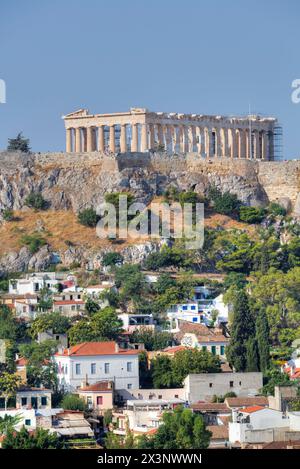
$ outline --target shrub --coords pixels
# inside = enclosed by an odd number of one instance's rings
[[[252,224],[253,223],[259,223],[263,220],[265,213],[264,209],[257,207],[255,207],[241,206],[239,210],[239,219],[244,222]]]
[[[274,202],[272,203],[270,203],[267,210],[268,210],[268,213],[275,216],[285,216],[286,214],[287,213],[285,208],[278,204]]]
[[[97,224],[100,218],[97,214],[95,210],[92,208],[87,208],[78,213],[78,219],[79,223],[85,226],[91,227],[95,227]]]
[[[227,191],[223,193],[217,188],[212,187],[209,191],[209,199],[213,202],[214,210],[218,213],[226,215],[233,215],[238,209],[240,205],[240,201],[238,200],[236,195],[231,193]]]
[[[38,234],[34,234],[30,235],[24,235],[22,236],[20,241],[22,245],[27,246],[29,250],[32,254],[36,253],[40,248],[46,244],[46,240],[43,238]]]
[[[7,208],[3,210],[2,215],[4,220],[7,221],[12,221],[14,218],[13,211],[10,209]]]
[[[66,394],[63,398],[61,404],[62,408],[66,410],[74,410],[85,411],[87,410],[87,406],[84,400],[77,395],[75,394]]]
[[[25,201],[25,205],[29,206],[27,207],[33,208],[37,210],[45,210],[47,207],[47,203],[45,199],[43,197],[41,193],[36,193],[32,192],[26,197]]]
[[[123,261],[123,256],[116,252],[110,252],[108,253],[107,253],[103,256],[102,263],[105,266],[112,266]]]

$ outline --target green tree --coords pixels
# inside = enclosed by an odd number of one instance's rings
[[[219,357],[214,355],[206,350],[190,349],[177,352],[171,362],[172,364],[172,374],[174,383],[178,386],[182,386],[184,380],[188,374],[193,373],[212,373],[221,372],[221,363]]]
[[[206,428],[204,420],[202,416],[194,413],[189,409],[187,409],[182,406],[177,406],[173,412],[165,412],[162,419],[163,423],[159,426],[155,435],[144,442],[148,448],[157,449],[205,449],[209,446],[211,434]]]
[[[5,406],[5,410],[7,409],[7,405],[8,399],[14,397],[16,393],[17,389],[20,384],[21,379],[18,375],[12,374],[8,372],[2,372],[0,376],[0,395],[4,398]]]
[[[90,296],[88,296],[86,300],[85,307],[86,312],[90,315],[92,315],[98,312],[99,312],[100,308],[99,303],[96,301]]]
[[[29,153],[30,152],[29,139],[24,138],[22,134],[22,132],[19,132],[15,138],[8,139],[8,142],[7,151],[20,151],[25,153]]]
[[[246,360],[247,364],[246,369],[247,372],[255,372],[259,371],[259,356],[256,338],[255,337],[251,337],[247,340],[246,345]]]
[[[255,325],[253,317],[249,307],[248,298],[247,294],[241,289],[236,295],[233,307],[234,314],[233,315],[233,320],[230,329],[230,343],[226,350],[226,355],[230,365],[234,367],[237,372],[245,371],[247,368],[247,341],[255,335]]]
[[[169,274],[163,273],[164,274],[160,275],[157,281],[154,286],[155,291],[159,294],[163,294],[168,289],[176,286],[176,280],[172,278]]]
[[[88,320],[85,318],[77,322],[69,329],[68,334],[71,345],[88,341],[96,341],[115,340],[122,331],[122,321],[118,317],[114,309],[110,307],[107,307],[97,313],[94,313],[92,317]]]
[[[3,442],[2,443],[2,448],[5,449],[61,449],[65,447],[65,445],[58,437],[55,433],[51,434],[49,431],[42,428],[37,428],[35,432],[30,435],[29,431],[23,426],[19,432],[9,429]]]
[[[14,430],[15,426],[19,424],[23,419],[22,415],[21,413],[14,416],[13,416],[6,414],[5,413],[4,417],[0,417],[0,434],[2,435],[6,435],[9,430]]]
[[[164,355],[156,357],[151,363],[151,368],[153,384],[155,388],[169,388],[173,387],[173,381],[172,362],[170,358]]]
[[[255,322],[256,336],[259,358],[259,367],[260,371],[264,372],[268,369],[270,362],[270,349],[269,342],[270,340],[269,335],[270,335],[269,331],[269,327],[267,317],[264,309],[261,309],[258,314]]]
[[[49,330],[52,330],[54,334],[65,334],[70,327],[70,319],[64,316],[58,312],[53,312],[45,314],[41,314],[35,318],[31,324],[30,329],[30,333],[33,338],[37,338],[38,333],[45,332]]]
[[[75,394],[65,394],[63,398],[61,404],[62,408],[66,410],[70,410],[87,411],[87,406],[86,402],[82,398]]]
[[[27,246],[29,250],[32,254],[36,253],[41,247],[47,244],[46,240],[38,233],[34,233],[30,235],[28,234],[21,236],[20,240],[20,244],[23,246]]]
[[[173,338],[172,334],[168,332],[162,331],[152,330],[146,327],[142,327],[133,333],[132,338],[133,342],[143,343],[147,351],[161,350],[172,344]]]
[[[79,223],[85,226],[91,227],[95,227],[97,224],[100,218],[97,214],[96,211],[92,208],[87,208],[85,209],[84,209],[78,213],[78,219]]]
[[[286,373],[282,373],[280,369],[274,366],[274,367],[268,369],[264,375],[264,385],[262,389],[262,394],[266,395],[266,396],[270,395],[274,395],[274,390],[275,386],[283,386],[292,384],[290,382],[289,377]]]

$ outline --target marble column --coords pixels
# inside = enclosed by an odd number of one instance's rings
[[[163,146],[164,146],[164,135],[163,128],[161,124],[157,124],[158,143],[158,145]]]
[[[236,129],[232,128],[230,130],[229,128],[230,134],[230,156],[231,158],[235,158],[238,156],[237,145],[237,136]]]
[[[104,152],[105,148],[104,133],[104,126],[102,125],[101,124],[98,128],[98,151],[100,152]]]
[[[87,127],[87,152],[89,152],[93,151],[93,127]]]
[[[152,124],[148,124],[149,132],[149,149],[154,149],[155,145],[155,140],[154,125]]]
[[[147,124],[142,124],[141,127],[141,152],[147,152],[148,150],[148,133]]]
[[[110,125],[109,128],[109,150],[114,153],[115,153],[115,125]]]
[[[238,132],[238,157],[241,158],[245,158],[246,156],[246,145],[245,134],[245,130],[243,129],[239,129]]]
[[[75,128],[75,152],[80,152],[81,150],[81,134],[79,126],[78,128]]]
[[[66,152],[72,152],[72,130],[73,129],[70,128],[66,129]]]
[[[82,148],[83,146],[82,150],[83,152],[87,152],[87,128],[83,127],[85,128],[82,128],[82,141],[83,143]]]
[[[132,129],[131,146],[131,151],[133,152],[137,152],[138,150],[138,129],[137,124],[132,124]]]
[[[192,125],[188,127],[188,128],[189,152],[194,152],[195,143],[196,141],[195,126]]]
[[[120,150],[122,153],[127,151],[127,147],[126,132],[126,124],[122,124],[121,126],[120,139]]]
[[[206,157],[209,158],[212,156],[212,131],[210,128],[206,128],[205,131],[205,149]]]
[[[189,141],[188,134],[187,130],[188,130],[186,126],[182,126],[181,130],[182,144],[182,152],[185,153],[189,151]]]
[[[200,137],[199,144],[199,153],[203,156],[205,156],[205,129],[202,127],[200,127],[199,130]]]
[[[220,157],[222,156],[222,147],[221,134],[221,130],[220,128],[216,128],[215,131],[215,146],[216,150],[215,152],[215,156]]]
[[[228,157],[229,155],[228,135],[228,130],[227,128],[223,128],[222,131],[223,136],[222,145],[222,153],[223,157]]]
[[[268,158],[268,137],[267,132],[263,131],[262,134],[262,159],[267,160]]]
[[[254,142],[254,158],[256,159],[260,159],[261,156],[260,151],[260,135],[258,130],[255,130],[254,133],[255,137]]]

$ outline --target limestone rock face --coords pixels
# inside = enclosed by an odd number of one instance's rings
[[[25,199],[30,192],[40,192],[52,210],[71,210],[76,213],[84,208],[92,207],[97,208],[104,200],[105,194],[111,192],[131,192],[139,202],[149,203],[154,196],[162,195],[169,186],[176,186],[179,191],[192,190],[205,195],[212,184],[223,192],[228,191],[235,194],[245,204],[255,206],[263,206],[272,201],[280,203],[285,207],[293,210],[295,215],[300,216],[300,200],[299,189],[300,162],[294,161],[272,162],[240,159],[220,158],[206,159],[195,153],[168,155],[164,153],[126,153],[110,156],[98,152],[84,153],[43,153],[29,154],[0,152],[0,220],[2,209],[9,208],[15,210],[27,210]],[[24,247],[18,252],[8,252],[0,260],[0,271],[22,271],[26,269],[41,270],[51,264],[53,255],[47,245],[33,255]],[[84,263],[93,268],[100,264],[105,250],[94,252],[87,252],[80,246],[69,246],[65,251],[59,253],[62,263],[68,266],[75,262]],[[158,248],[156,243],[127,245],[122,253],[122,247],[118,247],[127,262],[140,262],[151,252]],[[44,227],[40,224],[32,229],[42,232]]]

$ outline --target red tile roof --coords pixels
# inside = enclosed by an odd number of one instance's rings
[[[256,406],[252,406],[241,409],[241,412],[244,413],[250,414],[258,411],[266,409],[265,408],[265,407],[257,405]]]
[[[111,382],[107,381],[102,381],[94,384],[88,385],[79,389],[78,392],[80,393],[81,391],[96,392],[100,392],[98,391],[105,392],[112,392],[113,390],[113,385]]]
[[[212,434],[211,438],[212,440],[225,439],[225,440],[229,438],[229,431],[228,426],[224,425],[210,425],[206,427]]]
[[[134,350],[120,349],[114,341],[110,341],[106,342],[86,342],[79,344],[73,346],[68,349],[63,349],[65,350],[61,353],[58,352],[54,355],[59,356],[86,356],[109,355],[136,355],[141,352],[138,350]]]
[[[262,396],[257,396],[253,397],[229,397],[225,399],[225,403],[226,403],[228,407],[232,408],[233,407],[246,407],[257,406],[261,406],[265,407],[268,406],[268,400],[266,397]]]
[[[186,333],[193,334],[197,337],[198,342],[229,342],[229,339],[224,336],[219,330],[213,329],[201,324],[192,323],[184,320],[179,320],[178,323],[179,328],[179,332],[175,334],[177,340],[181,341]]]
[[[211,403],[203,402],[199,402],[191,405],[191,409],[193,410],[207,412],[224,412],[231,413],[230,409],[229,409],[225,403]]]

